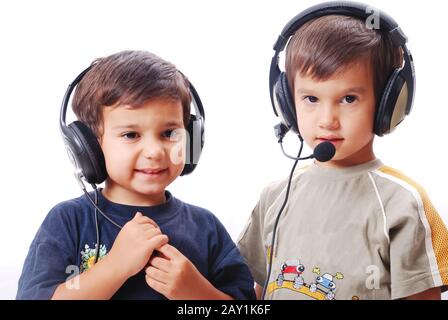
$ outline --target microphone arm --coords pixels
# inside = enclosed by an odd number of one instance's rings
[[[302,160],[313,159],[315,154],[311,154],[310,156],[300,158],[300,154],[299,152],[299,157],[295,157],[287,154],[284,149],[283,146],[283,140],[284,136],[288,133],[289,129],[283,122],[280,123],[274,126],[275,134],[277,138],[281,148],[283,154],[288,158],[294,160]],[[299,134],[297,135],[300,141],[301,145],[301,150],[303,146],[303,140],[302,136]]]
[[[283,144],[283,140],[284,136],[289,132],[289,128],[281,122],[274,127],[276,136],[278,138],[278,142],[284,155],[288,158],[294,160],[304,160],[316,158],[315,159],[320,162],[325,162],[331,160],[334,156],[336,152],[335,146],[329,141],[325,141],[320,143],[314,148],[313,152],[310,156],[301,158],[300,154],[296,157],[289,155],[284,151]],[[303,139],[299,132],[298,136],[301,144],[301,150],[303,146]]]
[[[314,158],[314,154],[311,155],[307,157],[301,157],[303,158],[298,157],[294,157],[287,154],[284,150],[282,142],[280,142],[280,146],[283,153],[287,158],[294,160],[303,160],[312,159]],[[303,141],[301,138],[301,146],[303,146]]]

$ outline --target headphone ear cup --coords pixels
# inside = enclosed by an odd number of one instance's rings
[[[279,77],[279,78],[274,87],[274,94],[278,104],[278,112],[284,123],[296,133],[299,133],[297,122],[297,118],[296,113],[294,100],[291,94],[288,84],[286,75],[283,71]]]
[[[83,176],[88,183],[93,184],[101,184],[107,177],[107,173],[104,155],[97,139],[91,130],[83,123],[79,121],[75,121],[68,126],[71,130],[73,134],[72,140],[75,139],[75,141],[69,141],[70,144],[75,143],[75,146],[70,146],[76,165],[82,172]]]
[[[404,120],[406,113],[408,102],[408,87],[405,80],[401,74],[401,69],[395,69],[391,76],[389,78],[382,95],[380,102],[376,111],[374,127],[374,133],[380,136],[382,136],[391,132]]]
[[[202,118],[192,114],[190,116],[190,120],[187,127],[187,133],[185,155],[185,164],[181,176],[190,174],[196,167],[200,158],[204,144],[204,123]]]

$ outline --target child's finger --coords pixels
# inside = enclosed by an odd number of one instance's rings
[[[159,234],[150,238],[148,241],[148,243],[153,250],[160,247],[165,244],[168,243],[168,239],[167,235],[163,234]]]
[[[136,219],[140,218],[141,216],[142,218],[142,214],[140,212],[136,212],[135,217],[134,215],[133,220]]]
[[[150,278],[155,280],[164,284],[168,284],[169,280],[169,274],[156,268],[151,266],[150,266],[145,269],[146,276],[150,277]]]
[[[140,224],[150,224],[154,226],[154,227],[158,227],[157,223],[153,220],[148,217],[143,215],[139,212],[138,211],[134,217],[135,221]]]
[[[148,285],[154,290],[158,292],[168,298],[167,295],[168,290],[168,286],[154,279],[147,275],[145,275],[145,279]]]
[[[161,231],[158,227],[154,227],[153,225],[146,224],[141,226],[141,230],[145,232],[150,232],[156,230],[158,230],[160,233]]]
[[[159,257],[155,256],[157,257],[152,257],[149,262],[149,266],[152,266],[158,269],[163,271],[168,272],[170,269],[171,262],[165,258]]]
[[[166,244],[156,250],[160,252],[163,254],[169,259],[174,259],[180,257],[178,256],[183,256],[181,252],[180,252],[174,247],[168,244]]]
[[[147,230],[144,236],[145,239],[149,240],[156,236],[161,235],[162,235],[161,230],[157,228],[152,227]],[[155,249],[157,248],[152,248]]]

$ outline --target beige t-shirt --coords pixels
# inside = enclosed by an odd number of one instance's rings
[[[288,202],[282,214],[278,225],[271,273],[265,299],[398,299],[435,287],[448,285],[448,231],[422,188],[397,170],[385,166],[377,159],[363,164],[343,169],[323,168],[314,164],[295,170]],[[285,196],[287,179],[273,183],[263,190],[260,199],[238,241],[238,247],[245,258],[256,282],[262,286],[266,279],[274,223]]]

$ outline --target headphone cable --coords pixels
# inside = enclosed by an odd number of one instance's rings
[[[263,291],[261,297],[262,300],[264,300],[269,282],[269,279],[271,274],[273,257],[274,253],[274,247],[276,232],[280,217],[287,203],[289,195],[293,174],[298,163],[299,159],[296,159],[290,173],[286,192],[284,201],[277,215],[274,226],[271,244],[269,255],[269,261],[267,275],[265,282],[263,286]],[[303,146],[303,138],[298,134],[299,140],[300,138],[301,146],[297,158],[300,158],[302,152]]]
[[[98,190],[96,184],[92,183],[91,185],[94,190],[95,194],[95,199],[94,201],[87,191],[82,179],[80,171],[75,171],[75,177],[84,193],[86,197],[91,203],[94,207],[94,214],[96,234],[96,238],[95,261],[96,264],[99,258],[100,242],[100,233],[98,219],[98,212],[106,219],[111,223],[117,227],[117,228],[122,229],[122,226],[114,221],[106,214],[99,208],[98,203],[99,205],[98,196]]]
[[[118,228],[121,229],[123,227],[114,221],[103,212],[94,201],[85,189],[83,189],[84,193],[89,200],[95,208],[101,215]]]
[[[95,261],[95,265],[98,261],[100,248],[100,234],[98,223],[98,214],[97,210],[98,202],[98,192],[97,188],[95,184],[92,184],[92,186],[95,192],[95,203],[96,205],[94,211],[95,224],[96,232],[96,242]]]

